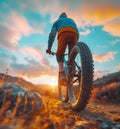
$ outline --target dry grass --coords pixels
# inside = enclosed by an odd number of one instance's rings
[[[91,101],[92,100],[104,102],[114,102],[119,103],[120,101],[120,93],[119,95],[120,91],[120,82],[117,83],[113,82],[115,83],[111,83],[111,84],[100,87],[94,87],[92,91]]]

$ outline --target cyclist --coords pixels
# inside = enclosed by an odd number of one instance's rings
[[[56,34],[58,34],[57,37],[58,41],[58,45],[56,54],[56,58],[59,66],[59,83],[63,83],[66,79],[64,69],[63,63],[64,59],[64,54],[67,46],[68,46],[69,54],[71,50],[75,44],[76,43],[77,43],[79,36],[79,34],[77,26],[75,22],[70,17],[69,19],[64,11],[63,13],[61,13],[58,19],[59,20],[56,20],[53,24],[51,31],[49,35],[48,42],[48,47],[46,51],[46,53],[51,54],[51,50],[54,40],[56,36]]]

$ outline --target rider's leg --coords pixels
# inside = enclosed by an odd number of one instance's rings
[[[78,39],[77,35],[74,33],[73,32],[73,36],[70,36],[72,37],[67,40],[68,44],[68,48],[69,56],[72,49],[75,45],[77,43]],[[76,68],[74,63],[71,65],[69,65],[69,72],[70,74],[68,75],[73,76],[74,76],[76,72]]]
[[[61,83],[65,82],[66,78],[66,77],[63,64],[64,60],[64,54],[66,49],[66,45],[65,38],[66,37],[64,33],[60,35],[58,39],[58,45],[57,52],[56,56],[59,67],[59,83]]]
[[[65,82],[66,81],[66,77],[64,69],[63,62],[58,62],[59,68],[59,84],[61,84]]]
[[[64,61],[64,55],[66,48],[66,47],[69,42],[65,41],[68,39],[69,40],[70,39],[72,38],[74,41],[75,42],[72,41],[71,43],[71,39],[70,42],[71,45],[69,47],[70,51],[71,50],[75,43],[76,38],[77,40],[77,34],[72,32],[65,32],[61,33],[58,37],[58,45],[57,52],[56,57],[57,55],[57,60],[59,67],[59,78],[61,78],[65,79],[65,75],[63,63]]]
[[[59,84],[61,84],[65,82],[66,81],[66,77],[63,64],[64,56],[58,55],[57,54],[57,59],[59,67],[59,75],[58,73],[59,79]]]
[[[67,45],[65,41],[65,36],[66,38],[65,33],[64,33],[62,34],[58,37],[58,42],[57,51],[57,55],[56,53],[57,60],[59,67],[59,72],[65,71],[64,70],[63,64],[64,60],[64,54],[66,49],[66,45]]]
[[[70,54],[70,53],[72,49],[77,42],[78,41],[78,37],[76,33],[72,33],[70,38],[67,38],[68,48],[69,56]]]
[[[61,61],[58,62],[59,68],[59,72],[65,71],[64,70],[63,62]]]

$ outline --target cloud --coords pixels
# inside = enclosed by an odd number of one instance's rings
[[[114,45],[120,43],[120,39],[118,37],[116,40],[112,41],[112,43],[110,44]]]
[[[7,5],[10,9],[10,5],[11,7],[15,7],[15,5],[18,9],[18,11],[24,14],[29,11],[32,12],[36,12],[43,16],[48,15],[49,13],[51,22],[53,22],[57,19],[61,12],[63,12],[63,11],[67,13],[69,17],[73,18],[77,23],[77,24],[79,27],[92,26],[97,26],[101,25],[103,26],[103,30],[109,32],[111,35],[116,36],[120,36],[120,33],[117,28],[119,28],[119,20],[117,23],[117,19],[119,19],[120,15],[120,11],[119,4],[120,6],[120,1],[114,1],[110,0],[108,1],[100,0],[102,1],[98,1],[90,0],[92,1],[86,0],[87,1],[76,0],[75,2],[71,1],[72,0],[65,2],[67,1],[60,0],[58,1],[54,0],[48,1],[50,0],[41,1],[43,0],[33,0],[35,1],[27,0],[26,1],[20,0],[22,1],[8,2]],[[24,26],[26,27],[26,30],[23,30],[23,27],[19,28],[20,31],[22,28],[22,33],[23,31],[26,36],[31,30],[28,26]],[[26,23],[25,19],[24,21],[23,19],[22,22]],[[54,9],[53,6],[53,2],[54,4]],[[16,17],[14,13],[14,17]]]
[[[48,66],[44,65],[43,65],[39,62],[38,62],[33,58],[26,57],[25,59],[27,63],[25,64],[19,63],[14,61],[11,63],[11,67],[13,68],[15,72],[20,74],[24,73],[26,77],[31,78],[41,77],[45,75],[54,76],[57,74],[57,67],[52,66],[51,67],[49,63]]]
[[[91,0],[92,1],[87,0],[80,3],[78,3],[78,5],[76,9],[72,10],[71,9],[69,6],[66,6],[65,10],[71,18],[72,18],[76,21],[78,26],[83,28],[87,26],[103,26],[103,30],[109,32],[111,35],[116,36],[120,36],[119,28],[120,26],[120,21],[119,19],[120,15],[120,11],[119,4],[120,6],[120,1],[102,1],[104,0],[99,1],[95,1]],[[74,4],[73,5],[74,7]]]
[[[11,14],[9,18],[9,25],[13,25],[16,31],[17,32],[23,35],[28,36],[35,33],[42,33],[42,31],[37,29],[32,28],[29,24],[26,18],[22,15],[16,12],[11,12]]]
[[[24,72],[24,77],[33,79],[34,80],[35,78],[39,78],[43,76],[57,76],[58,67],[56,66],[51,65],[44,53],[42,52],[41,47],[42,46],[38,46],[34,47],[19,47],[21,48],[17,49],[17,52],[12,52],[5,50],[0,49],[0,68],[3,68],[1,69],[0,70],[1,72],[5,72],[5,71],[8,67],[9,71],[8,74],[10,74],[14,76],[21,76]]]
[[[89,29],[85,29],[87,30],[80,32],[80,35],[88,35],[91,31]]]
[[[19,8],[17,9],[18,11],[23,13],[23,14],[27,12],[36,12],[43,16],[50,14],[52,14],[51,17],[51,22],[54,18],[55,21],[56,17],[58,17],[58,12],[60,12],[60,5],[58,5],[62,2],[61,1],[51,0],[43,0],[45,1],[41,0],[33,0],[35,1],[31,0],[27,0],[25,1],[23,0],[19,0],[21,1],[8,2],[8,7],[10,4],[13,8],[15,6]],[[53,6],[53,2],[54,4],[54,9]]]
[[[106,71],[97,70],[97,68],[94,72],[94,80],[95,80],[104,76],[108,75],[109,73],[110,72],[106,70]]]
[[[42,51],[41,46],[32,47],[28,46],[29,47],[20,47],[17,52],[18,53],[13,56],[16,56],[17,60],[12,60],[10,65],[13,70],[17,73],[25,73],[26,77],[34,78],[39,77],[41,77],[45,75],[56,76],[58,67],[56,66],[51,65],[44,53]],[[22,60],[21,58],[22,56]]]
[[[9,49],[7,50],[12,50],[16,49],[16,48],[18,44],[18,42],[21,36],[18,32],[17,34],[13,27],[8,25],[9,24],[2,23],[4,24],[0,24],[0,29],[1,27],[0,32],[0,48]]]
[[[119,20],[120,14],[120,7],[119,9],[120,2],[115,2],[117,1],[111,2],[113,1],[108,2],[98,1],[100,2],[96,1],[92,2],[91,1],[87,2],[85,0],[85,3],[83,5],[81,10],[83,15],[83,19],[85,22],[85,24],[90,25],[96,26],[97,25],[103,25],[103,30],[109,32],[111,35],[116,36],[120,36],[120,31],[119,33],[120,25],[120,18]]]
[[[115,56],[116,52],[107,52],[109,53],[98,55],[94,55],[93,57],[94,61],[101,63],[107,62],[107,61],[115,59],[114,58],[114,54]]]
[[[43,53],[41,47],[41,46],[32,47],[28,46],[29,47],[22,47],[18,50],[25,55],[33,58],[42,64],[42,65],[47,66],[48,66],[48,62],[49,63],[46,57]]]
[[[9,18],[9,25],[13,25],[16,31],[17,32],[26,36],[30,35],[32,33],[32,29],[28,23],[28,22],[25,18],[25,17],[15,12],[12,12]]]
[[[5,73],[6,69],[10,69],[8,70],[12,72],[10,73],[14,73],[11,75],[15,75],[14,72],[15,74],[15,70],[12,69],[10,65],[13,61],[16,62],[17,58],[16,56],[15,56],[10,52],[6,50],[2,50],[0,47],[0,63],[1,61],[0,66],[0,72]]]
[[[119,32],[120,28],[120,18],[115,20],[114,20],[107,23],[105,25],[103,28],[103,30],[109,32],[111,35],[116,36],[120,36],[120,30]]]
[[[2,52],[1,48],[0,50],[0,63],[1,61],[0,65],[0,69],[1,67],[0,72],[2,69],[2,71],[6,69],[6,66],[7,68],[10,62],[10,57],[9,53],[5,52]]]
[[[41,34],[42,32],[42,30],[36,28],[32,28],[29,24],[26,18],[18,13],[16,12],[14,12],[12,11],[9,16],[6,16],[6,21],[0,23],[0,39],[1,39],[0,43],[0,47],[5,49],[14,50],[18,47],[19,43],[19,41],[22,37],[24,34],[24,36],[28,36],[32,34],[39,33]]]
[[[100,2],[96,1],[92,2],[88,0],[85,1],[85,3],[84,1],[82,6],[81,4],[82,8],[81,11],[83,12],[83,16],[84,20],[87,20],[85,21],[90,20],[87,22],[91,21],[90,22],[96,25],[105,24],[105,23],[115,19],[118,18],[119,18],[120,14],[119,11],[120,13],[119,3],[115,1],[113,2],[111,1],[107,2],[109,1],[104,2],[106,1],[98,1]]]

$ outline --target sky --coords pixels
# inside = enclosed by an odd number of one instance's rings
[[[103,76],[109,73],[120,71],[120,1],[118,0],[72,0],[0,0],[0,72],[5,73],[8,68],[8,74],[15,76],[22,77],[27,80],[35,84],[50,84],[55,85],[57,82],[58,69],[58,65],[56,61],[56,57],[54,56],[47,55],[45,51],[46,51],[48,42],[48,36],[50,32],[53,23],[57,20],[59,16],[62,12],[66,12],[67,15],[75,21],[78,27],[79,33],[80,34],[79,41],[85,42],[89,47],[92,53],[94,61],[94,73],[95,79]],[[55,39],[52,49],[52,51],[56,51],[57,45],[57,39]]]

